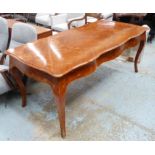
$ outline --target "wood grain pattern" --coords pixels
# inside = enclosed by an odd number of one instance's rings
[[[135,25],[127,24],[116,22],[109,22],[101,20],[97,22],[85,25],[85,26],[67,31],[59,33],[59,34],[52,37],[48,37],[42,40],[39,40],[33,43],[28,44],[20,47],[15,50],[8,51],[8,54],[10,54],[29,66],[39,69],[48,73],[56,77],[60,77],[74,69],[96,59],[105,53],[113,49],[118,47],[127,42],[133,38],[137,37],[146,31],[146,29]]]
[[[137,65],[137,61],[144,46],[146,39],[146,29],[142,27],[133,25],[116,22],[99,21],[95,23],[89,24],[85,26],[64,32],[60,33],[56,36],[50,37],[33,42],[35,43],[28,44],[6,52],[10,57],[10,72],[15,75],[19,86],[23,101],[24,106],[26,101],[26,89],[18,78],[17,70],[21,72],[27,76],[36,80],[42,82],[49,84],[52,90],[55,97],[59,118],[61,132],[61,136],[64,137],[66,136],[65,120],[65,97],[67,90],[67,86],[73,81],[77,79],[88,75],[94,72],[101,63],[112,60],[121,55],[124,50],[128,48],[136,46],[138,44],[140,44],[136,57],[135,62],[135,72],[139,71],[138,70]]]

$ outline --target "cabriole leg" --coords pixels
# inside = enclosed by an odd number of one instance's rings
[[[66,88],[67,88],[65,84],[57,84],[59,85],[55,85],[53,89],[54,94],[57,108],[59,120],[61,133],[61,137],[64,138],[66,135],[65,119],[65,102]]]
[[[138,68],[137,64],[140,56],[145,44],[146,40],[146,34],[144,33],[142,37],[142,39],[139,46],[135,59],[134,64],[135,72],[138,72]]]

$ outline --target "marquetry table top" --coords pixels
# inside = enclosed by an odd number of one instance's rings
[[[34,68],[45,72],[55,77],[60,77],[71,71],[76,68],[83,65],[96,59],[103,54],[122,45],[131,39],[137,37],[145,32],[146,28],[139,26],[118,22],[112,22],[101,20],[94,23],[91,23],[84,26],[59,33],[56,35],[35,41],[36,42],[26,44],[15,49],[9,49],[6,53],[17,59],[23,63],[30,66]]]

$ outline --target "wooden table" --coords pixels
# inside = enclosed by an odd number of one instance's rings
[[[92,73],[96,70],[98,66],[104,62],[112,60],[119,56],[125,49],[136,46],[140,42],[139,48],[136,55],[134,64],[135,72],[138,72],[137,65],[137,61],[144,46],[146,39],[146,28],[134,25],[117,22],[110,22],[101,20],[94,23],[88,24],[82,27],[73,29],[66,31],[60,33],[54,36],[45,38],[19,47],[18,48],[6,51],[6,52],[10,57],[10,72],[16,80],[19,87],[20,92],[22,96],[22,106],[24,107],[26,104],[26,90],[24,85],[22,81],[19,76],[21,72],[29,77],[42,82],[49,84],[55,96],[59,119],[61,132],[61,136],[65,137],[66,133],[65,122],[65,98],[67,87],[69,83],[77,79],[88,75]]]
[[[44,38],[52,35],[52,30],[51,29],[40,26],[34,25],[35,24],[26,23],[32,25],[36,30],[37,31],[38,39]],[[18,23],[21,21],[17,21],[13,19],[7,19],[9,30],[10,34],[11,33],[13,24]]]

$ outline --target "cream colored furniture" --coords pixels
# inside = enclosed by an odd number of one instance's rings
[[[8,33],[8,25],[6,19],[5,19],[1,17],[0,18],[0,52],[1,50],[0,57],[0,61],[2,58],[3,54],[7,48],[9,34]],[[10,89],[10,87],[7,82],[5,78],[6,78],[5,72],[9,71],[8,70],[8,66],[3,65],[1,61],[0,66],[0,94],[2,94],[9,91]]]
[[[112,21],[113,15],[112,13],[86,13],[87,18],[86,16],[87,23],[89,23],[94,22],[98,20],[103,19],[110,21]]]
[[[69,13],[67,14],[68,18],[68,23],[71,22],[71,27],[79,27],[85,25],[85,19],[83,19],[85,15],[85,13]]]
[[[9,48],[12,49],[24,44],[29,43],[27,42],[32,42],[36,40],[37,40],[37,34],[36,29],[32,26],[28,24],[24,23],[15,23],[12,28],[12,32],[10,44]],[[8,72],[9,68],[9,59],[8,55],[7,58],[3,53],[4,60],[3,58],[3,62],[1,58],[0,71],[0,94],[2,94],[8,91],[12,90],[12,89],[14,86],[11,80],[11,78]]]
[[[12,32],[11,39],[10,43],[9,48],[14,48],[32,41],[37,40],[37,32],[36,30],[32,25],[24,23],[15,23],[12,28]]]
[[[50,27],[51,25],[50,16],[48,16],[51,14],[48,13],[37,13],[35,17],[35,22],[38,24],[42,25],[46,27]],[[50,15],[55,15],[55,13],[50,13],[52,14]]]
[[[68,29],[67,18],[67,14],[63,13],[65,14],[59,14],[55,15],[49,14],[50,20],[51,25],[50,25],[53,30],[60,32]]]
[[[54,30],[59,32],[67,30],[74,27],[78,27],[84,25],[85,23],[85,18],[84,20],[85,14],[83,13],[68,13],[66,14],[59,14],[55,16],[51,16],[53,15],[49,16],[51,17],[51,28]]]
[[[3,52],[7,49],[8,39],[9,38],[8,25],[7,20],[4,18],[0,17],[0,50],[1,54],[0,54],[1,56]]]

